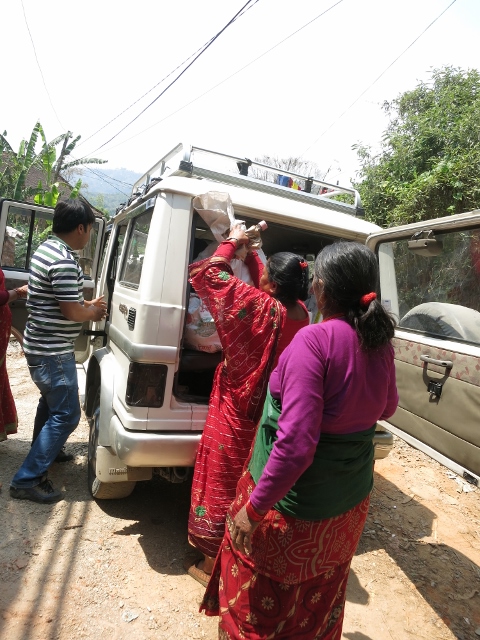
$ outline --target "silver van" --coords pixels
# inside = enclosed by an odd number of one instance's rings
[[[215,240],[211,229],[193,206],[194,197],[214,191],[229,193],[236,217],[249,226],[265,219],[269,229],[262,235],[265,255],[290,250],[310,260],[326,245],[340,239],[367,243],[378,254],[381,273],[380,291],[383,303],[400,318],[395,344],[400,405],[390,422],[377,425],[375,459],[388,456],[395,432],[475,483],[480,477],[480,434],[474,414],[480,394],[480,327],[476,323],[480,301],[476,287],[475,236],[480,233],[480,213],[465,214],[386,231],[364,220],[358,192],[239,158],[180,144],[166,155],[137,182],[128,203],[108,222],[99,218],[91,243],[79,258],[86,267],[85,298],[103,294],[108,303],[108,320],[85,328],[76,346],[78,361],[85,361],[86,375],[84,410],[91,423],[88,451],[88,485],[95,498],[121,498],[130,494],[138,480],[149,480],[155,472],[174,482],[185,480],[192,465],[206,416],[213,375],[222,355],[187,348],[184,338],[190,292],[186,269],[204,247]],[[11,286],[26,283],[30,256],[52,210],[5,200],[1,203],[0,240],[3,244],[2,267]],[[26,319],[25,301],[14,302],[14,330],[20,336]]]

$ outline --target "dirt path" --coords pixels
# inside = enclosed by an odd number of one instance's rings
[[[0,523],[0,638],[11,640],[69,640],[74,637],[96,640],[102,635],[110,640],[192,639],[217,638],[217,621],[196,613],[204,589],[183,572],[182,561],[189,548],[186,537],[189,485],[172,485],[158,479],[149,483],[139,483],[128,500],[95,502],[86,491],[86,462],[88,427],[85,419],[71,437],[66,448],[77,455],[73,463],[53,464],[50,475],[55,485],[66,490],[66,500],[48,507],[10,499],[7,485],[29,448],[37,391],[31,383],[23,356],[14,344],[8,354],[9,375],[20,419],[19,434],[0,444],[0,508],[3,514]],[[480,492],[398,439],[391,457],[377,463],[371,510],[362,540],[352,565],[343,637],[351,640],[474,639],[480,637]]]

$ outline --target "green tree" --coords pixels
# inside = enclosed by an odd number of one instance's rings
[[[95,208],[103,213],[107,218],[107,219],[111,217],[109,211],[106,206],[104,194],[96,194],[91,201],[91,202]]]
[[[28,172],[38,159],[35,153],[35,149],[40,131],[40,123],[37,122],[31,133],[28,141],[22,140],[16,154],[6,138],[7,133],[5,130],[0,137],[0,196],[7,197],[17,200],[22,200],[26,199],[31,195],[33,190],[25,187],[25,183]]]
[[[382,139],[380,152],[374,156],[370,147],[361,144],[355,145],[361,167],[357,184],[368,219],[384,227],[408,223],[471,210],[480,207],[480,185],[478,177],[480,172],[480,74],[475,70],[465,71],[450,67],[432,70],[430,82],[420,82],[414,90],[405,92],[391,102],[384,102],[384,109],[391,119]]]
[[[22,140],[16,154],[6,137],[6,130],[0,137],[0,196],[22,201],[28,200],[33,196],[36,203],[54,207],[60,195],[68,191],[70,197],[77,197],[81,186],[79,179],[73,188],[64,182],[64,178],[72,168],[92,164],[102,164],[107,161],[96,158],[81,158],[75,161],[71,156],[81,136],[73,138],[73,134],[69,131],[48,142],[41,123],[37,121],[28,140]],[[39,182],[36,188],[26,186],[27,175],[35,167],[41,169],[44,177]],[[37,145],[39,137],[41,141],[41,148],[37,153]]]
[[[89,164],[102,164],[107,161],[96,158],[83,158],[67,161],[74,150],[77,143],[81,138],[81,136],[73,137],[73,133],[69,131],[59,136],[49,143],[46,138],[43,128],[37,122],[42,140],[42,150],[38,157],[38,161],[42,163],[45,179],[45,184],[40,180],[36,190],[34,201],[38,204],[42,204],[54,207],[56,204],[61,193],[60,189],[62,183],[61,179],[62,175],[67,174],[72,168],[82,166]],[[79,179],[76,183],[71,192],[69,197],[77,197],[83,182]],[[57,146],[61,144],[61,148],[57,159]]]

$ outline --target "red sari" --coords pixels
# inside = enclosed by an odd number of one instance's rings
[[[357,547],[367,517],[370,495],[344,514],[318,521],[300,520],[271,509],[252,536],[252,553],[248,557],[235,550],[227,528],[200,610],[211,616],[219,615],[219,639],[243,638],[247,640],[290,640],[294,638],[325,640],[341,640],[345,598],[351,560]],[[236,498],[229,509],[227,520],[232,520],[248,499],[256,484],[246,470],[238,483]]]
[[[11,327],[11,311],[8,302],[8,293],[6,297],[5,280],[3,271],[0,268],[0,441],[6,440],[8,435],[13,434],[17,432],[17,415],[14,400],[12,395],[8,378],[6,363],[6,354],[9,342]]]
[[[216,370],[204,429],[197,453],[194,472],[188,527],[189,541],[205,555],[215,558],[224,535],[226,513],[235,496],[236,486],[249,452],[262,411],[269,377],[273,364],[276,346],[286,318],[286,310],[276,299],[234,277],[227,259],[215,253],[211,258],[190,266],[191,282],[196,291],[207,303],[216,325],[225,359]]]

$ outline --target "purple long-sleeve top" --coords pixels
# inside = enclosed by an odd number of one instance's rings
[[[378,351],[361,350],[355,330],[345,321],[339,318],[308,326],[298,332],[280,358],[277,368],[272,372],[269,385],[272,396],[281,400],[282,410],[278,423],[277,439],[257,485],[250,497],[253,507],[263,513],[283,498],[300,476],[312,463],[316,449],[322,433],[347,434],[365,430],[373,426],[377,420],[388,418],[394,413],[398,403],[395,375],[393,349],[390,344]]]

